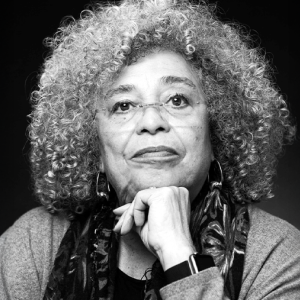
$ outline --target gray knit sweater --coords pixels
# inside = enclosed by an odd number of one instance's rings
[[[69,225],[67,220],[58,216],[52,216],[41,207],[32,210],[24,215],[0,237],[0,299],[24,299],[29,300],[42,299],[60,242]],[[245,265],[243,274],[241,291],[239,299],[256,300],[260,299],[269,300],[274,299],[300,300],[300,232],[290,224],[255,207],[250,205],[250,228],[246,251]],[[226,299],[223,293],[224,283],[216,266],[205,270],[195,275],[190,276],[166,286],[160,290],[163,300],[197,300],[213,300]]]

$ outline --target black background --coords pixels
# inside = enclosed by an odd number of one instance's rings
[[[1,146],[2,150],[2,177],[0,216],[0,234],[10,226],[17,218],[30,209],[38,205],[33,196],[30,184],[30,169],[28,159],[29,144],[26,140],[26,128],[28,124],[27,116],[30,111],[29,98],[30,94],[37,84],[37,78],[43,59],[47,54],[47,50],[43,45],[43,39],[54,34],[63,17],[70,15],[78,18],[80,13],[90,2],[82,0],[36,0],[28,1],[13,1],[13,7],[1,13],[7,18],[6,25],[1,31],[7,34],[3,44],[8,53],[2,57],[1,68],[4,75],[2,90],[2,130]],[[263,47],[269,60],[275,65],[275,77],[282,92],[288,100],[293,116],[299,119],[299,103],[296,97],[298,87],[296,67],[296,51],[289,50],[289,36],[293,36],[289,25],[288,6],[287,2],[268,0],[219,0],[218,16],[225,21],[236,21],[252,32],[256,45]],[[292,146],[288,146],[278,166],[278,174],[275,180],[275,197],[260,205],[266,210],[290,222],[300,229],[300,171],[300,143],[298,139]]]

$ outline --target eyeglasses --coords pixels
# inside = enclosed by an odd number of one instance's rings
[[[178,118],[184,118],[189,116],[193,113],[195,109],[200,103],[200,101],[190,101],[183,97],[179,95],[175,97],[170,98],[165,102],[161,102],[149,103],[147,104],[138,102],[130,101],[129,100],[117,102],[113,105],[109,105],[109,103],[104,103],[98,112],[102,112],[108,116],[106,117],[112,118],[116,122],[121,123],[126,122],[130,120],[139,115],[143,115],[146,109],[154,109],[160,113],[163,117],[167,118],[171,116]]]

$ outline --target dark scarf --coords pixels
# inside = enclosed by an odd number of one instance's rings
[[[55,300],[66,299],[70,300],[95,299],[106,299],[113,300],[114,288],[114,281],[117,265],[118,238],[112,230],[115,224],[115,216],[112,211],[115,205],[116,201],[104,202],[98,201],[98,205],[93,208],[91,212],[80,216],[71,222],[70,226],[62,240],[59,247],[43,300]],[[245,251],[249,226],[249,215],[246,205],[234,205],[229,196],[216,189],[209,191],[207,185],[193,202],[190,228],[194,244],[198,252],[211,255],[219,269],[225,281],[225,293],[232,299],[237,299],[240,291],[244,262]],[[146,282],[144,299],[151,300],[161,299],[159,289],[166,284],[163,270],[158,259],[152,267],[151,279]]]

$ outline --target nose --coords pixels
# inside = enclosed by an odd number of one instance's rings
[[[145,107],[144,109],[143,107],[143,112],[137,124],[137,134],[149,133],[149,134],[153,135],[159,132],[169,132],[170,130],[170,125],[167,119],[163,116],[162,115],[159,107]]]

